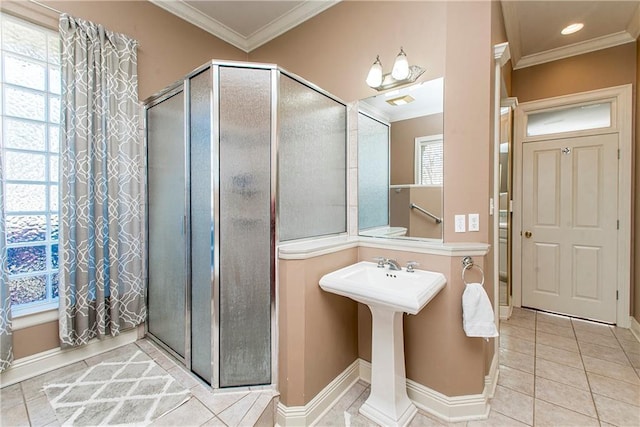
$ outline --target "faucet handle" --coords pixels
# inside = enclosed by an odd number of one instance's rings
[[[421,265],[418,262],[414,261],[409,261],[407,262],[406,271],[409,272],[414,272],[414,267]]]
[[[373,260],[377,262],[377,267],[380,268],[384,268],[386,261],[387,261],[386,258],[382,257],[374,257]]]

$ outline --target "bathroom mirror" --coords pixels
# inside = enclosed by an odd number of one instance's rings
[[[437,78],[360,100],[358,104],[358,177],[359,235],[370,237],[426,240],[442,242],[443,186],[443,78]]]

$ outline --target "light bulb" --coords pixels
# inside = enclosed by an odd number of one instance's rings
[[[376,60],[371,67],[367,76],[366,81],[367,85],[373,88],[377,88],[382,84],[383,78],[383,74],[382,65],[378,55]]]
[[[569,35],[579,31],[584,28],[584,24],[582,23],[573,23],[564,28],[561,32],[562,35]]]
[[[401,47],[400,52],[396,58],[392,71],[392,77],[396,80],[403,80],[409,77],[410,72],[409,67],[408,61],[405,53]]]

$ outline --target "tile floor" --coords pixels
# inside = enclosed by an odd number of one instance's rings
[[[185,387],[190,389],[192,396],[189,401],[154,421],[153,426],[250,426],[271,427],[274,423],[274,405],[276,393],[265,387],[253,387],[236,389],[232,392],[213,392],[183,368],[172,358],[150,341],[144,339],[117,349],[1,389],[0,394],[0,427],[17,426],[57,426],[59,423],[42,389],[43,385],[55,378],[63,377],[79,371],[108,359],[126,357],[141,349]]]
[[[447,423],[421,410],[412,421],[410,427],[437,426],[560,426],[564,427],[603,426],[640,426],[640,343],[629,330],[523,309],[514,309],[513,316],[500,324],[500,373],[495,395],[490,401],[491,411],[488,420],[456,423]],[[371,426],[375,425],[359,414],[358,409],[369,395],[369,385],[359,381],[344,395],[342,399],[319,420],[317,426]]]
[[[452,425],[469,427],[484,426],[640,426],[640,343],[628,330],[522,309],[514,309],[513,316],[500,324],[500,373],[495,395],[491,401],[491,413],[487,420],[456,423],[447,423],[421,410],[412,421],[411,427]],[[231,393],[213,393],[148,340],[141,341],[5,388],[1,392],[1,426],[46,426],[58,424],[41,386],[51,378],[64,376],[106,359],[141,349],[191,391],[193,396],[188,402],[156,421],[156,426],[272,426],[274,422],[273,392],[264,388],[248,389]],[[369,384],[359,380],[315,425],[319,427],[342,426],[375,426],[357,411],[369,394]]]

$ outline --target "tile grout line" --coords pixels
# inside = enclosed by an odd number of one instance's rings
[[[600,415],[597,406],[595,402],[593,390],[592,390],[589,378],[584,361],[581,347],[576,334],[573,318],[571,321],[572,328],[576,337],[576,341],[578,346],[579,353],[583,368],[588,387],[589,387],[589,392],[596,416],[597,421],[602,425],[602,420],[600,419]]]
[[[22,401],[22,404],[24,408],[25,413],[27,417],[27,421],[29,424],[29,426],[33,426],[29,413],[27,404],[27,400],[23,390],[22,383],[21,381],[19,384]]]
[[[536,394],[537,372],[537,354],[538,342],[537,338],[538,326],[538,312],[534,310],[534,339],[535,337],[534,345],[533,374],[533,389],[532,412],[532,426],[535,426],[535,413],[536,403],[537,397],[536,399],[537,392]]]
[[[633,363],[624,347],[623,347],[619,338],[615,332],[613,332],[613,334],[628,362],[631,367],[638,377],[640,378],[640,375],[636,369]]]

